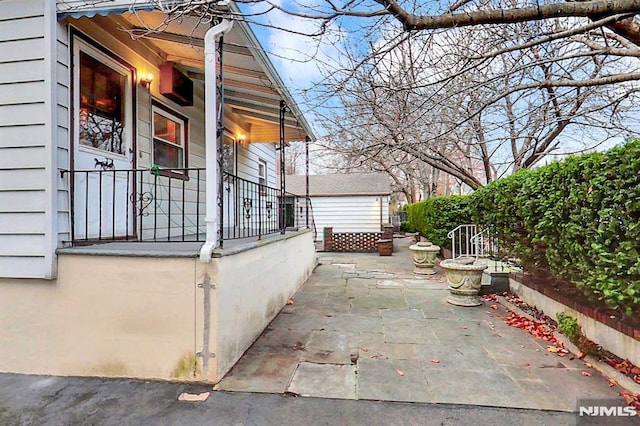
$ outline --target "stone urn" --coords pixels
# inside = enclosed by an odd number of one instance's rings
[[[477,261],[473,258],[465,257],[458,257],[460,258],[443,260],[440,265],[445,271],[450,295],[447,300],[448,303],[459,306],[477,306],[482,304],[479,295],[483,271],[489,266],[485,263]]]
[[[434,245],[430,242],[426,241],[427,242],[418,242],[408,248],[413,252],[414,274],[421,275],[432,275],[437,272],[433,269],[436,263],[436,257],[440,250],[440,246]]]

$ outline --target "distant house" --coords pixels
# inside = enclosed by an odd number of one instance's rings
[[[311,203],[312,220],[317,231],[317,239],[321,241],[323,228],[332,227],[334,232],[338,233],[349,232],[381,232],[381,224],[389,222],[389,206],[391,191],[389,179],[385,173],[355,173],[351,174],[309,175],[309,196]],[[306,193],[306,176],[289,175],[285,177],[287,192],[303,197]],[[306,218],[297,218],[300,223],[304,222]]]

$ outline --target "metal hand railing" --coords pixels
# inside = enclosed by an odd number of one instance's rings
[[[116,169],[61,171],[61,177],[70,176],[69,182],[71,194],[72,243],[79,244],[100,241],[205,241],[205,168],[166,169],[155,166],[149,169]],[[221,244],[226,240],[263,236],[305,226],[305,219],[309,203],[301,202],[302,198],[289,193],[282,197],[279,189],[223,173],[223,192],[220,197],[219,236]]]
[[[447,236],[451,241],[452,258],[463,256],[477,257],[477,248],[470,240],[477,232],[477,228],[475,224],[463,224],[458,226],[449,232],[448,232]]]

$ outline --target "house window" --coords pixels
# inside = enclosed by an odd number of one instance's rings
[[[265,160],[259,159],[258,162],[258,183],[262,186],[266,186],[267,184],[267,164]]]
[[[121,155],[126,155],[126,150],[124,139],[125,117],[125,100],[126,76],[97,60],[81,50],[80,55],[80,98],[79,121],[79,144]]]
[[[176,169],[182,169],[187,167],[187,119],[174,111],[171,111],[159,103],[154,102],[152,110],[153,114],[153,163],[163,168]],[[174,173],[185,174],[185,170],[173,170]]]

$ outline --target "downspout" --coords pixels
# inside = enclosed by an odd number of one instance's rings
[[[231,30],[233,22],[224,18],[221,23],[216,25],[208,30],[204,37],[205,73],[205,140],[206,146],[205,157],[208,164],[205,172],[206,186],[206,205],[205,218],[206,232],[205,241],[200,250],[200,261],[206,263],[210,261],[213,251],[219,243],[217,236],[218,212],[217,200],[218,196],[218,165],[217,159],[218,137],[217,84],[217,77],[216,44],[220,36]]]

